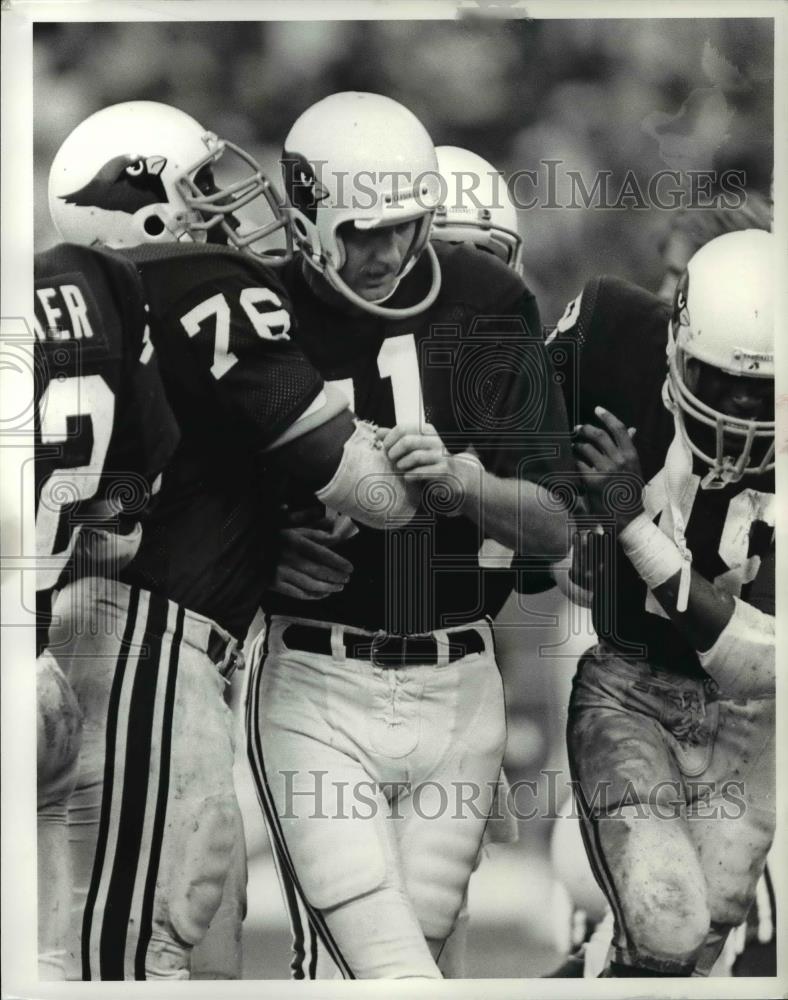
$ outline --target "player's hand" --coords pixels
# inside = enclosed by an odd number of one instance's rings
[[[393,465],[408,480],[443,477],[452,474],[452,458],[432,424],[425,423],[420,425],[400,424],[391,429],[378,428],[376,433]]]
[[[445,501],[447,508],[456,508],[458,513],[466,497],[476,494],[470,477],[479,478],[481,467],[478,458],[468,451],[454,456],[448,451],[433,425],[426,423],[418,425],[401,424],[389,430],[378,428],[377,436],[394,468],[402,474],[406,482],[416,485],[422,485],[426,482],[439,481],[448,492]]]
[[[621,529],[643,510],[642,498],[643,480],[639,457],[632,441],[635,431],[626,427],[616,416],[600,406],[594,410],[604,427],[600,427],[586,423],[575,428],[575,438],[572,445],[577,465],[583,479],[591,511],[614,521],[617,529]]]
[[[279,556],[274,579],[269,589],[295,599],[318,600],[342,590],[353,572],[353,564],[333,550],[337,545],[354,535],[358,530],[350,519],[343,515],[333,514],[319,507],[289,513],[285,524],[279,532]]]
[[[575,532],[572,544],[566,556],[552,567],[551,572],[560,591],[574,603],[584,607],[591,607],[596,578],[602,567],[602,537],[601,530],[583,529]]]

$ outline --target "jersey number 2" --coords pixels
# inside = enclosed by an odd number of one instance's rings
[[[39,401],[40,445],[60,445],[65,452],[69,441],[68,418],[89,418],[92,428],[93,443],[88,463],[82,466],[55,469],[42,485],[36,516],[36,543],[38,559],[37,589],[44,590],[54,586],[71,553],[75,533],[70,532],[66,547],[59,553],[54,552],[63,508],[93,497],[98,489],[113,429],[115,401],[112,391],[99,374],[51,380]]]

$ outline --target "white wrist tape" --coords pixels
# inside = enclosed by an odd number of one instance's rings
[[[317,500],[367,526],[377,529],[401,526],[415,516],[417,505],[408,492],[405,481],[391,464],[381,443],[376,440],[374,425],[357,420],[355,433],[345,442],[339,466],[329,483],[316,493]]]
[[[455,454],[454,459],[454,467],[457,471],[461,486],[460,496],[461,503],[446,508],[445,516],[450,517],[464,515],[481,524],[483,492],[483,482],[485,474],[485,468],[477,454],[472,451],[465,451]]]
[[[655,525],[646,514],[642,513],[637,516],[620,532],[618,539],[624,552],[641,578],[652,592],[671,578],[677,573],[682,572],[676,609],[681,612],[686,611],[691,563],[683,557],[676,544]]]
[[[724,693],[737,698],[752,698],[775,697],[775,618],[734,597],[735,608],[732,616],[710,649],[698,654],[701,665],[717,682]]]

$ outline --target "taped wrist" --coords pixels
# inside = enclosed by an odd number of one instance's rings
[[[726,694],[742,698],[775,697],[775,618],[736,598],[734,611],[728,623],[709,650],[698,654],[701,665],[720,686]]]
[[[381,443],[375,439],[375,425],[356,420],[356,429],[344,445],[342,457],[336,471],[330,481],[316,493],[317,499],[328,507],[347,515],[357,522],[376,529],[399,526],[412,519],[418,506],[409,496],[405,482],[391,464]]]
[[[480,508],[484,491],[482,485],[485,474],[485,468],[477,454],[472,451],[464,451],[453,456],[453,465],[456,475],[449,478],[455,480],[457,484],[459,502],[453,503],[449,501],[441,512],[448,517],[456,517],[463,514],[478,522],[480,518]],[[439,492],[434,499],[440,504],[443,499],[439,486]],[[453,486],[450,481],[444,486]],[[435,485],[439,484],[441,480],[435,480]]]
[[[640,513],[619,533],[618,540],[624,552],[641,578],[652,592],[678,573],[682,573],[676,610],[686,611],[691,564],[684,558],[676,545],[645,513]]]

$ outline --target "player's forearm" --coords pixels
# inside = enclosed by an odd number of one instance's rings
[[[677,609],[677,604],[680,581],[680,572],[676,574],[652,592],[663,609],[670,617],[675,626],[697,651],[709,650],[728,623],[734,611],[734,600],[732,596],[717,589],[696,571],[692,570],[686,611],[680,613]]]
[[[556,560],[563,558],[567,552],[569,535],[568,514],[547,490],[531,481],[514,478],[500,478],[487,471],[477,462],[473,468],[462,455],[456,457],[463,484],[463,499],[461,512],[484,528],[484,535],[518,552],[552,557]]]
[[[702,666],[729,691],[745,697],[761,697],[773,693],[775,672],[774,618],[717,588],[694,569],[689,570],[689,586],[685,606],[681,599],[683,559],[675,543],[642,514],[620,533],[618,542],[675,627],[689,642],[698,653]]]
[[[395,468],[377,440],[374,427],[356,419],[344,405],[340,411],[284,444],[278,443],[270,459],[302,485],[314,491],[320,502],[364,525],[377,529],[400,526],[414,516],[419,504],[402,476]]]
[[[692,568],[686,553],[681,552],[675,542],[662,531],[645,513],[641,512],[619,530],[618,543],[638,574],[657,599],[676,627],[697,651],[708,649],[726,626],[734,610],[734,601],[730,595],[716,588]],[[686,575],[685,588],[682,588],[682,580]]]
[[[418,506],[402,475],[398,473],[375,437],[375,427],[358,420],[354,433],[345,441],[341,458],[331,479],[315,492],[320,502],[360,523],[377,530],[400,527],[414,516]]]
[[[728,695],[746,698],[773,697],[775,692],[776,662],[774,617],[766,614],[749,604],[720,591],[693,570],[686,613],[676,612],[676,602],[679,586],[679,573],[654,591],[655,596],[670,617],[673,623],[692,644],[698,652],[701,665],[721,686]]]

